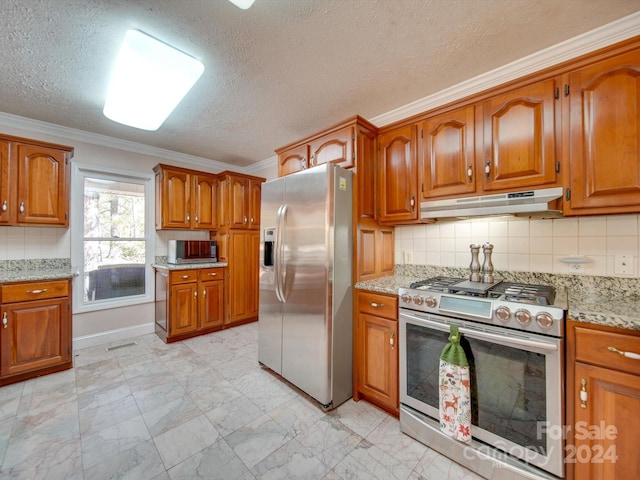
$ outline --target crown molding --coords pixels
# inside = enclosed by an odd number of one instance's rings
[[[0,111],[0,126],[19,129],[40,134],[60,137],[74,141],[131,152],[204,168],[209,171],[214,170],[222,171],[227,170],[241,171],[245,169],[235,165],[155,147],[126,140],[76,129],[6,113]]]
[[[509,81],[516,79],[624,40],[640,35],[640,11],[613,22],[537,52],[495,69],[425,97],[393,110],[370,119],[373,124],[380,127],[393,123],[483,91]]]
[[[252,174],[263,170],[268,168],[277,167],[277,155],[272,156],[266,159],[253,164],[249,166],[244,168],[244,173],[248,174]]]

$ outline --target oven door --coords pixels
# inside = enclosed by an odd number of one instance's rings
[[[564,442],[562,437],[563,425],[563,344],[561,339],[549,337],[435,315],[425,314],[400,309],[400,402],[439,421],[439,358],[448,340],[450,324],[455,323],[463,335],[461,343],[470,365],[472,409],[472,437],[560,477],[564,476],[563,455]]]

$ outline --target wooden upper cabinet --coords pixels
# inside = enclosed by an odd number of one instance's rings
[[[278,154],[278,176],[280,177],[303,170],[308,168],[309,152],[309,148],[307,144],[296,146],[288,149]]]
[[[221,227],[239,228],[246,229],[258,229],[260,221],[261,186],[265,179],[258,177],[254,177],[241,174],[226,172],[221,174],[220,201],[220,205],[219,214]]]
[[[570,118],[569,122],[570,200],[565,207],[565,213],[589,213],[600,214],[634,212],[640,211],[640,49],[586,66],[569,75]]]
[[[482,104],[484,137],[483,148],[484,157],[477,163],[482,167],[483,189],[487,191],[520,188],[553,184],[557,182],[557,170],[559,170],[559,159],[556,154],[556,81],[551,79],[502,94],[494,97]]]
[[[217,207],[216,209],[218,180],[214,175],[200,174],[193,175],[193,206],[195,215],[193,221],[195,228],[211,230],[217,227]]]
[[[175,167],[160,164],[153,168],[156,175],[156,229],[205,230],[212,230],[218,226],[217,208],[219,181],[217,175]]]
[[[73,153],[73,148],[56,145],[33,142],[15,137],[0,138],[0,225],[28,225],[69,227],[69,192],[70,168],[69,161]]]
[[[435,197],[476,192],[476,185],[477,169],[475,163],[475,144],[474,140],[475,124],[475,106],[467,106],[445,113],[431,117],[421,123],[421,147],[419,167],[421,199],[425,200]]]
[[[354,165],[354,156],[353,145],[355,137],[354,128],[349,126],[314,140],[309,143],[310,157],[309,167],[313,167],[319,165],[327,163],[334,163],[339,165],[344,168],[352,168]]]
[[[378,218],[379,222],[396,223],[410,223],[418,219],[417,170],[417,125],[411,125],[389,131],[379,136],[378,174],[379,212]]]
[[[10,212],[10,204],[11,200],[10,189],[11,182],[9,177],[10,173],[9,168],[9,142],[0,140],[0,225],[11,223]]]

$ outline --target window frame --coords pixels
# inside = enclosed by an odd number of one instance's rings
[[[73,297],[73,313],[79,313],[89,312],[149,303],[155,301],[155,278],[152,266],[155,261],[155,188],[154,175],[142,172],[138,172],[73,162],[71,180],[71,216],[70,227],[71,261],[72,268],[79,274],[74,278]],[[145,189],[145,294],[135,295],[110,299],[95,300],[90,302],[84,302],[84,188],[85,178],[100,178],[117,181],[143,184]]]

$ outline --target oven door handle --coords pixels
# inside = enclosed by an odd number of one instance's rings
[[[550,343],[522,338],[514,336],[508,336],[491,333],[485,331],[459,326],[459,332],[467,334],[472,338],[490,341],[494,343],[521,346],[527,348],[533,348],[548,351],[557,351],[558,347],[557,343]],[[419,321],[418,325],[422,325],[426,324],[430,327],[442,331],[449,331],[449,325],[444,323],[434,321],[418,315],[402,314],[410,318],[414,318]]]

